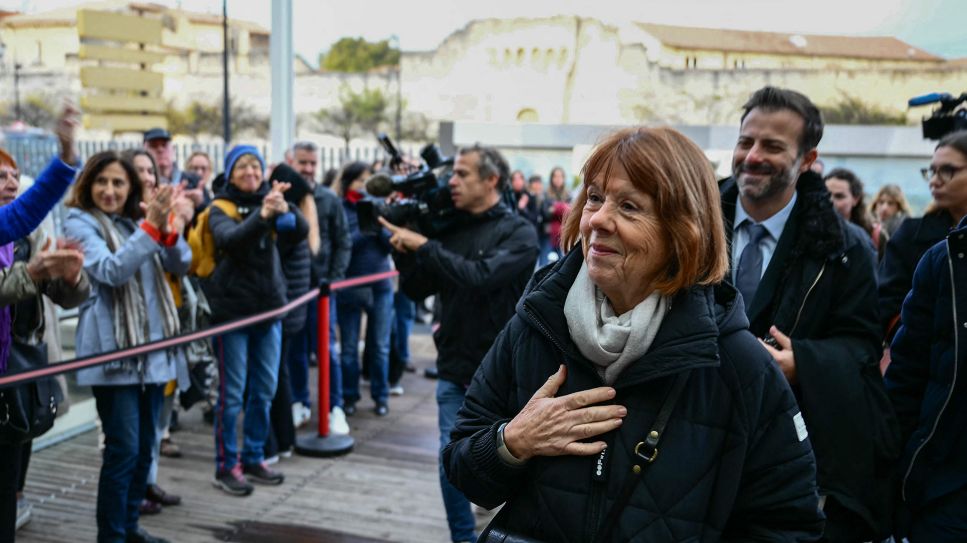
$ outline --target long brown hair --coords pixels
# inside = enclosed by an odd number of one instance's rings
[[[608,179],[616,166],[623,168],[636,188],[652,197],[659,222],[663,225],[670,256],[666,274],[653,287],[667,296],[692,286],[714,284],[723,280],[728,268],[728,256],[718,189],[711,166],[701,149],[692,141],[674,129],[638,127],[619,130],[606,137],[594,150],[582,169],[584,182],[562,227],[562,247],[568,249],[581,242],[580,225],[582,210],[586,203],[589,182],[598,178]]]
[[[96,209],[92,196],[91,186],[106,167],[114,163],[119,163],[126,173],[131,188],[122,210],[122,215],[133,220],[139,220],[143,215],[140,205],[142,200],[143,186],[136,170],[132,163],[120,155],[117,151],[111,150],[98,153],[89,158],[74,184],[69,197],[65,205],[88,211]]]

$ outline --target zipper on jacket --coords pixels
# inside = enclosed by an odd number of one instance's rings
[[[542,322],[525,304],[524,309],[525,312],[532,320],[542,332],[562,354],[566,353],[565,349],[561,346],[553,336],[547,329]]]
[[[959,345],[959,335],[958,318],[956,302],[956,292],[954,278],[954,271],[949,238],[946,242],[948,264],[950,274],[951,288],[952,308],[954,331],[954,360],[953,379],[947,397],[934,421],[933,426],[930,432],[912,455],[910,463],[903,477],[901,488],[901,495],[904,502],[907,502],[906,493],[906,486],[910,474],[920,453],[935,434],[941,418],[951,399],[955,388],[957,376]]]
[[[817,276],[807,291],[800,307],[797,313],[796,319],[792,327],[786,335],[791,337],[793,333],[797,328],[801,318],[802,313],[808,300],[810,295],[813,291],[824,274],[827,263],[825,261]]]
[[[590,490],[588,498],[588,507],[585,525],[584,541],[596,541],[598,533],[598,529],[601,524],[603,511],[608,483],[611,443],[597,456],[592,467],[592,473]]]

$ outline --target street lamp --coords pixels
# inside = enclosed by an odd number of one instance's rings
[[[19,86],[20,71],[23,66],[18,62],[14,62],[14,81],[15,103],[15,108],[16,120],[22,120],[21,103],[20,99]]]
[[[390,39],[394,43],[399,55],[396,68],[397,84],[395,127],[396,142],[401,142],[401,135],[402,131],[401,126],[402,103],[401,92],[401,75],[402,53],[398,36],[394,34]]]

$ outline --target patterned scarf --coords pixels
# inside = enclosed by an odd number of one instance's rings
[[[5,306],[0,309],[0,374],[6,373],[11,341],[12,327],[12,319],[10,306]],[[9,243],[0,247],[0,268],[4,269],[8,268],[12,265],[14,258],[14,243]]]
[[[149,338],[148,313],[143,293],[141,274],[139,270],[125,284],[113,289],[113,320],[115,341],[119,350],[146,343]],[[171,290],[166,282],[160,256],[156,252],[152,257],[151,263],[154,267],[155,288],[161,305],[164,337],[171,337],[179,333],[180,327],[177,311]],[[99,224],[101,233],[112,253],[116,253],[122,246],[127,236],[123,236],[114,221],[98,209],[90,211]],[[120,360],[111,362],[103,366],[106,373],[137,371],[143,379],[145,371],[145,358],[143,354],[135,360]],[[117,219],[132,225],[128,219]]]

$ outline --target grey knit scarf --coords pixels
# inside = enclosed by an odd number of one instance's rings
[[[146,343],[149,338],[148,313],[144,297],[140,269],[124,284],[113,289],[113,315],[114,335],[118,350]],[[180,328],[177,310],[170,288],[165,281],[164,272],[159,253],[152,255],[151,263],[154,267],[154,287],[161,305],[164,337],[171,337],[179,333]],[[122,234],[114,220],[98,210],[91,210],[91,214],[98,221],[101,234],[111,252],[116,253],[121,247],[128,236]],[[105,373],[128,372],[136,371],[143,379],[145,371],[145,355],[136,358],[113,361],[104,366]],[[133,225],[128,219],[119,219]]]
[[[597,371],[607,385],[613,385],[622,371],[645,354],[651,345],[669,308],[668,299],[657,292],[650,295],[631,310],[618,316],[607,298],[588,276],[587,263],[583,264],[566,297],[564,312],[571,337],[581,353],[596,366]]]

